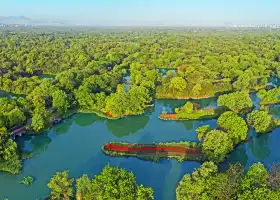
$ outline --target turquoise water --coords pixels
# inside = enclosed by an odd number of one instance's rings
[[[92,114],[78,114],[60,124],[53,127],[49,132],[36,136],[23,136],[16,139],[21,149],[27,152],[33,152],[35,156],[25,161],[22,174],[14,176],[7,173],[0,173],[0,199],[7,197],[11,200],[33,200],[45,197],[48,193],[47,183],[54,173],[58,171],[70,170],[70,175],[75,178],[80,176],[85,173],[92,177],[101,171],[103,167],[109,163],[113,166],[118,166],[133,172],[136,176],[137,183],[154,188],[155,200],[175,200],[176,185],[185,173],[191,173],[194,169],[199,167],[201,163],[195,162],[186,162],[180,163],[173,159],[168,160],[164,160],[158,163],[154,162],[140,160],[136,158],[111,157],[104,155],[101,150],[101,146],[111,141],[120,141],[132,143],[157,142],[165,142],[186,140],[191,141],[197,141],[195,129],[202,125],[209,124],[214,129],[216,125],[216,120],[186,121],[180,122],[159,120],[158,116],[163,110],[170,111],[175,108],[183,105],[187,101],[175,100],[157,100],[154,107],[149,109],[145,115],[141,116],[128,117],[120,120],[109,120],[98,117]],[[230,163],[239,161],[247,167],[254,162],[260,161],[265,163],[265,167],[269,167],[272,163],[280,160],[279,142],[280,140],[280,129],[276,129],[271,133],[257,136],[253,131],[249,131],[250,138],[249,142],[240,145],[220,167],[224,168]],[[26,187],[18,183],[20,179],[25,176],[32,176],[36,179],[34,183],[31,187]],[[216,98],[201,100],[193,100],[193,102],[200,103],[201,107],[216,106]],[[276,106],[271,108],[274,112],[275,116],[279,115],[279,107]],[[259,100],[256,95],[251,95],[256,104]]]
[[[155,107],[151,108],[144,116],[129,117],[115,121],[103,119],[91,114],[79,114],[68,120],[54,127],[48,132],[42,135],[18,137],[17,141],[22,150],[33,152],[36,156],[25,161],[22,174],[15,176],[5,173],[0,173],[0,199],[7,197],[11,200],[16,200],[25,199],[32,200],[37,198],[46,196],[49,192],[47,186],[48,181],[56,171],[69,170],[72,177],[78,177],[85,173],[89,174],[91,177],[100,172],[103,167],[109,163],[113,166],[119,166],[133,172],[137,178],[137,183],[153,187],[156,199],[165,200],[170,200],[175,199],[175,191],[177,183],[185,173],[189,173],[201,165],[197,162],[186,162],[180,163],[173,159],[169,160],[165,160],[158,163],[154,162],[144,161],[134,158],[111,157],[104,155],[100,147],[110,141],[121,141],[133,143],[142,142],[161,142],[187,140],[193,141],[197,141],[195,129],[204,124],[210,124],[214,128],[216,124],[216,120],[180,122],[170,121],[162,121],[158,119],[158,115],[162,112],[163,108],[170,109],[183,105],[186,101],[166,100],[159,100],[155,102]],[[26,187],[18,183],[21,178],[30,175],[37,179],[31,187]],[[201,100],[201,103],[206,106],[215,100]]]
[[[249,141],[240,145],[231,153],[229,157],[225,162],[221,164],[221,166],[224,170],[229,163],[234,163],[239,162],[245,166],[245,168],[248,168],[252,163],[259,162],[264,163],[265,167],[270,168],[272,164],[276,163],[280,161],[280,153],[279,149],[280,133],[280,128],[276,129],[270,133],[257,135],[252,131],[249,133],[250,137]]]

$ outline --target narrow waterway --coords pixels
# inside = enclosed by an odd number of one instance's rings
[[[140,160],[136,158],[109,157],[102,153],[101,146],[111,141],[121,141],[133,143],[158,142],[179,141],[184,140],[197,141],[195,129],[204,124],[209,124],[213,127],[216,127],[216,120],[194,121],[179,122],[171,121],[163,121],[158,119],[158,115],[164,110],[168,110],[183,105],[186,101],[166,100],[158,100],[153,107],[143,116],[128,117],[120,120],[109,120],[98,117],[92,114],[77,114],[72,118],[54,127],[48,132],[42,135],[17,137],[17,141],[23,151],[35,153],[34,157],[25,161],[22,174],[15,176],[5,173],[0,173],[0,198],[8,197],[10,200],[31,199],[41,198],[48,194],[47,184],[49,180],[56,171],[70,170],[71,177],[78,177],[85,173],[89,174],[91,177],[100,172],[103,167],[109,163],[113,166],[119,166],[133,172],[136,175],[138,183],[153,187],[156,199],[169,200],[175,199],[175,191],[177,183],[185,173],[189,173],[201,165],[197,162],[186,162],[180,163],[173,159],[169,160],[164,160],[158,163],[154,162]],[[21,178],[29,175],[37,178],[32,186],[26,187],[18,183]],[[216,99],[201,100],[201,105],[207,106],[214,103]]]
[[[185,173],[190,173],[201,165],[197,162],[178,162],[174,159],[166,160],[157,163],[153,162],[140,160],[136,158],[110,157],[102,153],[101,146],[111,141],[120,141],[132,143],[184,141],[182,140],[197,141],[195,130],[199,126],[208,124],[214,129],[216,125],[216,119],[207,120],[181,121],[163,121],[158,119],[158,116],[163,110],[170,111],[176,107],[184,105],[186,101],[176,100],[156,100],[155,106],[149,109],[145,115],[141,116],[128,117],[120,120],[109,120],[98,117],[93,114],[78,114],[60,124],[53,127],[50,131],[38,136],[28,136],[18,137],[17,141],[23,151],[34,153],[34,157],[25,161],[22,174],[14,176],[7,173],[0,173],[0,199],[6,197],[10,200],[17,200],[24,199],[33,200],[45,197],[48,193],[47,183],[52,176],[56,171],[70,170],[71,177],[77,178],[84,173],[88,174],[92,177],[101,171],[104,166],[108,164],[121,167],[133,172],[136,175],[138,184],[143,184],[154,189],[156,200],[175,200],[175,195],[176,185]],[[236,149],[225,162],[220,165],[224,168],[231,162],[240,162],[247,167],[254,162],[263,162],[267,168],[275,162],[280,161],[279,141],[280,143],[280,129],[278,128],[271,133],[265,134],[257,135],[252,131],[249,132],[250,140],[246,143],[239,145]],[[201,107],[216,106],[216,97],[202,100],[194,100],[194,102],[199,103]],[[29,187],[19,184],[19,180],[25,176],[32,176],[36,179],[33,185]],[[275,117],[280,116],[279,110],[279,106],[272,106],[272,110]],[[256,95],[252,95],[255,105],[259,100]]]

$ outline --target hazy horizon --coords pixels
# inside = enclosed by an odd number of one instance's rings
[[[280,14],[277,9],[280,8],[280,2],[275,0],[254,1],[252,0],[243,1],[239,0],[232,1],[212,0],[214,1],[200,0],[192,1],[174,0],[170,1],[164,0],[143,0],[139,1],[119,0],[102,0],[97,1],[81,0],[71,0],[73,1],[60,0],[58,3],[57,0],[42,0],[39,2],[35,0],[27,0],[23,1],[17,0],[1,1],[0,16],[23,16],[35,20],[68,20],[72,23],[79,24],[103,26],[148,26],[152,25],[165,26],[188,26],[192,25],[196,26],[205,25],[213,26],[222,25],[230,23],[235,24],[267,24],[280,23]]]

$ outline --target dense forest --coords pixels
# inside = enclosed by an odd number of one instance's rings
[[[53,200],[64,199],[69,199],[73,198],[74,194],[73,186],[75,186],[76,198],[78,200],[108,199],[113,200],[154,200],[153,192],[152,188],[145,187],[142,185],[137,185],[136,178],[132,172],[129,172],[121,168],[111,167],[110,165],[106,165],[102,171],[91,180],[90,179],[87,174],[82,175],[80,178],[76,179],[74,184],[74,179],[69,177],[69,171],[57,172],[51,179],[48,184],[51,191],[49,195],[49,199],[55,199]]]
[[[231,164],[225,172],[219,172],[218,166],[211,162],[204,162],[201,167],[197,169],[191,174],[185,174],[179,183],[176,190],[176,200],[202,200],[206,199],[213,200],[231,200],[235,199],[246,200],[275,200],[279,199],[280,192],[280,168],[279,164],[272,165],[269,171],[260,163],[253,163],[246,172],[240,163]],[[51,190],[49,197],[51,199],[59,199],[60,196],[63,199],[71,199],[76,191],[76,200],[107,199],[118,200],[150,200],[154,199],[153,193],[153,189],[137,185],[134,174],[123,169],[119,168],[115,168],[108,165],[103,168],[100,174],[96,175],[91,182],[87,174],[83,175],[74,182],[74,179],[69,177],[69,171],[57,172],[49,181],[48,186]]]
[[[229,200],[233,199],[246,200],[278,200],[280,195],[279,193],[280,169],[279,165],[274,164],[268,172],[262,163],[255,163],[249,167],[249,169],[245,172],[242,165],[238,163],[229,166],[229,168],[224,172],[219,172],[217,166],[212,162],[204,162],[201,167],[197,169],[191,174],[186,174],[179,183],[179,184],[176,190],[176,194],[177,200],[195,200],[202,199]]]
[[[219,114],[215,109],[200,109],[198,105],[188,102],[182,107],[175,110],[179,117],[185,119],[214,116],[218,118],[216,128],[212,129],[206,125],[196,129],[203,153],[208,161],[191,175],[186,175],[179,184],[177,191],[177,199],[212,199],[256,199],[256,194],[259,198],[265,193],[269,193],[269,199],[274,199],[275,195],[279,195],[279,190],[271,178],[273,171],[267,172],[261,164],[253,164],[246,173],[239,165],[232,166],[224,173],[218,172],[216,164],[224,160],[237,145],[246,141],[248,131],[251,127],[258,133],[268,132],[280,125],[280,120],[273,118],[268,106],[280,103],[280,88],[270,83],[270,77],[280,78],[280,33],[276,31],[224,30],[202,30],[198,32],[191,29],[164,30],[160,29],[142,30],[103,30],[85,29],[81,30],[63,29],[22,29],[20,30],[0,30],[0,91],[9,92],[9,97],[0,97],[0,171],[6,171],[15,174],[20,173],[22,166],[22,155],[11,135],[23,127],[26,132],[37,135],[65,117],[78,112],[91,113],[113,120],[128,116],[144,114],[146,109],[154,104],[155,99],[196,99],[218,97],[217,104],[221,109]],[[100,176],[91,181],[85,175],[76,182],[77,192],[80,199],[92,199],[83,195],[107,195],[105,199],[153,199],[152,189],[136,185],[133,175],[124,171],[118,172],[131,178],[132,183],[121,184],[132,184],[130,193],[121,197],[109,192],[105,194],[100,194],[100,181],[104,181],[103,176],[117,169],[106,167]],[[229,194],[217,194],[225,189],[221,187],[216,192],[212,189],[221,182],[235,185]],[[251,92],[256,92],[261,101],[260,108],[255,108],[250,97]],[[67,172],[55,174],[58,179],[68,178]],[[66,199],[73,197],[73,190],[65,190]],[[48,184],[53,190],[57,190],[55,178]],[[91,184],[93,188],[78,188],[85,183]],[[51,195],[56,200],[58,194],[54,191]],[[230,182],[231,176],[236,176],[234,182]],[[72,185],[73,180],[69,179],[68,185]],[[185,187],[191,188],[187,194]],[[262,175],[254,175],[255,171]]]

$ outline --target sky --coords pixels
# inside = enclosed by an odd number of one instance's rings
[[[0,16],[25,16],[31,19],[42,20],[69,20],[76,24],[116,26],[145,25],[179,26],[184,25],[223,25],[228,23],[237,24],[267,24],[276,23],[280,24],[280,0],[0,0]]]

